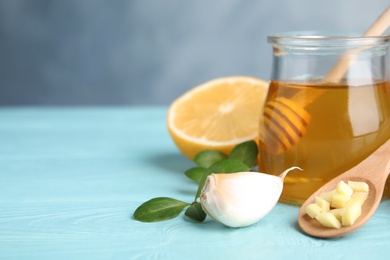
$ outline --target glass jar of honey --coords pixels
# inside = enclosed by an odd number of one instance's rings
[[[266,101],[263,115],[260,121],[259,164],[260,171],[276,175],[293,166],[298,166],[304,170],[289,173],[285,179],[281,201],[292,204],[300,204],[325,183],[359,163],[390,138],[390,98],[389,57],[390,36],[361,37],[350,34],[330,34],[314,32],[302,32],[300,33],[289,33],[269,36],[268,41],[273,45],[273,66],[268,95]],[[386,187],[384,198],[390,194],[390,182]]]

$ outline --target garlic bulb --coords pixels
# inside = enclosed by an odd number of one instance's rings
[[[200,201],[203,209],[210,217],[223,224],[232,227],[244,227],[256,223],[271,211],[276,204],[281,194],[283,187],[283,180],[286,174],[291,170],[301,168],[297,167],[291,167],[278,176],[255,172],[244,172],[225,174],[224,173],[212,174],[208,177],[200,195]]]

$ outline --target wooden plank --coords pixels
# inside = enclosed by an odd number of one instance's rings
[[[227,228],[209,218],[203,223],[194,223],[181,215],[173,220],[157,223],[141,223],[132,219],[132,213],[140,204],[153,197],[166,196],[191,202],[196,191],[197,185],[185,177],[183,172],[194,164],[180,154],[171,140],[165,126],[166,107],[151,108],[0,108],[0,259],[198,259],[230,259],[289,258],[294,255],[304,259],[313,258],[322,259],[330,255],[340,258],[349,254],[360,259],[365,257],[384,258],[390,251],[390,230],[388,226],[390,218],[390,201],[384,201],[372,219],[360,230],[343,238],[328,240],[314,239],[301,233],[296,222],[298,207],[280,204],[260,222],[250,227],[238,229]]]

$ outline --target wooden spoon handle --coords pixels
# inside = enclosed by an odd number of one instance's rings
[[[390,138],[381,146],[374,152],[364,160],[358,165],[348,171],[344,175],[343,173],[344,177],[348,177],[349,173],[352,175],[355,175],[354,168],[359,167],[360,171],[360,176],[367,179],[374,183],[384,183],[386,180],[390,172]]]

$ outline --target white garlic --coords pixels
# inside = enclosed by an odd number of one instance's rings
[[[256,223],[271,211],[279,199],[283,188],[283,180],[287,173],[294,169],[301,169],[298,167],[291,167],[285,171],[279,176],[275,176],[257,172],[244,172],[225,174],[224,173],[212,174],[208,177],[200,195],[200,200],[202,207],[207,214],[215,220],[225,225],[232,227],[244,227]]]

